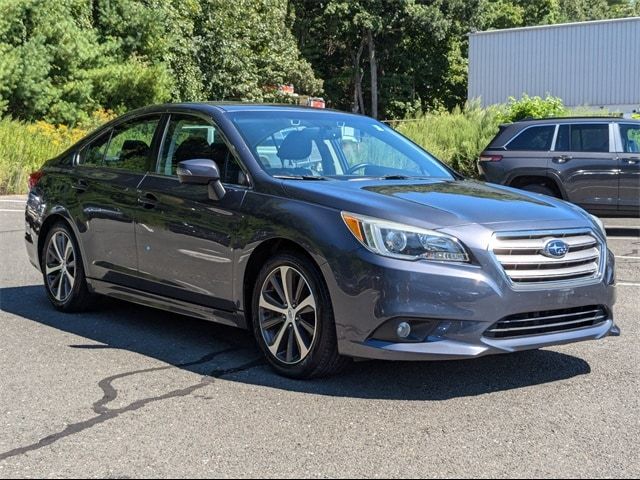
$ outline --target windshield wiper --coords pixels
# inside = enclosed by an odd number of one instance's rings
[[[395,174],[397,175],[388,175],[380,177],[379,178],[383,180],[405,180],[413,178],[418,178],[416,177],[408,177],[410,176]]]
[[[311,180],[315,181],[320,180],[328,180],[328,178],[326,177],[321,176],[303,175],[274,175],[273,177],[278,179],[297,180]]]

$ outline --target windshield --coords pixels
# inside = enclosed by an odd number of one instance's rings
[[[389,127],[368,117],[323,111],[273,110],[269,111],[234,111],[230,116],[264,170],[274,177],[319,178],[326,177],[348,179],[362,177],[423,177],[453,179],[453,174],[437,160]]]

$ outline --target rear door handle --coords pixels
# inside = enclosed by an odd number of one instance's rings
[[[552,160],[557,163],[564,163],[568,161],[573,159],[573,157],[568,155],[560,155],[562,156],[552,158],[554,159]]]
[[[640,164],[640,157],[629,157],[627,158],[622,158],[621,160],[626,163],[630,165]]]
[[[145,209],[153,209],[158,204],[158,200],[157,197],[150,193],[144,193],[146,194],[141,194],[138,198],[138,203],[142,205]]]
[[[73,189],[79,192],[83,192],[87,190],[88,189],[88,185],[86,181],[79,179],[76,183],[72,185]]]

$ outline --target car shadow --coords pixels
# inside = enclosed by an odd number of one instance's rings
[[[587,374],[591,371],[588,363],[582,359],[555,351],[539,350],[460,361],[424,362],[355,362],[344,372],[334,377],[309,381],[297,381],[281,377],[272,372],[264,362],[259,362],[260,354],[250,334],[241,330],[105,298],[94,311],[81,314],[66,314],[56,311],[49,303],[42,286],[34,285],[0,289],[0,309],[22,318],[81,337],[89,341],[71,342],[70,348],[100,351],[104,349],[121,349],[141,354],[198,374],[222,377],[226,380],[309,394],[367,399],[438,401],[454,398],[475,396],[553,382]],[[221,357],[215,352],[226,352]]]

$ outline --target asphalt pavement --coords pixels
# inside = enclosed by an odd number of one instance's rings
[[[40,274],[29,263],[25,253],[22,197],[0,197],[0,477],[289,477],[555,477],[640,477],[640,220],[606,219],[607,226],[621,227],[608,242],[618,258],[618,300],[614,316],[623,333],[621,337],[469,361],[418,363],[360,362],[334,378],[305,382],[280,378],[265,366],[248,332],[111,300],[102,301],[94,312],[71,315],[56,312],[47,302]]]

